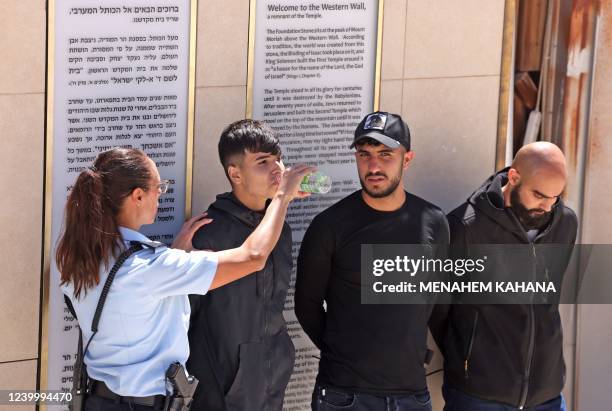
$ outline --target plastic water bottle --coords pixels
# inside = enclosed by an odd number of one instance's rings
[[[311,173],[305,176],[300,185],[300,190],[304,192],[322,194],[328,193],[331,189],[332,185],[332,181],[330,177],[326,175],[321,172],[317,171],[318,172]]]

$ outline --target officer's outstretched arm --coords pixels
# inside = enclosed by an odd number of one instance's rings
[[[218,260],[218,267],[210,289],[216,288],[260,270],[265,266],[265,262],[275,246],[280,236],[289,203],[295,198],[302,198],[309,195],[299,191],[299,185],[305,175],[314,171],[314,168],[304,165],[297,165],[289,169],[285,170],[281,179],[277,193],[269,205],[261,222],[240,247],[228,250],[217,252]]]

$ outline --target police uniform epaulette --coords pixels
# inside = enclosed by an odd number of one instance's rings
[[[167,245],[161,242],[155,241],[130,241],[130,245],[135,245],[139,244],[147,248],[153,249],[156,250],[165,247],[167,247]]]

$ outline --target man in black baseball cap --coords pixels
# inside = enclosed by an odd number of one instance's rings
[[[364,201],[369,204],[375,198],[382,202],[388,203],[392,209],[404,201],[403,174],[414,157],[414,152],[410,150],[410,132],[408,126],[399,115],[386,112],[375,112],[365,116],[356,129],[353,142],[350,147],[356,149],[356,161],[363,194]]]
[[[353,148],[361,140],[369,137],[385,145],[390,148],[398,148],[401,144],[408,151],[410,151],[410,132],[408,126],[399,115],[385,112],[375,112],[365,116],[358,126],[355,131],[353,144],[349,147]]]
[[[360,257],[362,244],[449,244],[448,224],[443,212],[436,206],[404,190],[403,177],[415,154],[410,149],[410,135],[408,127],[399,115],[383,112],[367,114],[357,128],[353,144],[358,172],[362,188],[341,200],[315,217],[304,236],[298,258],[295,297],[295,313],[304,330],[322,353],[311,408],[316,411],[333,409],[362,410],[431,411],[431,405],[425,377],[427,325],[432,309],[431,305],[416,305],[361,304],[361,266]]]

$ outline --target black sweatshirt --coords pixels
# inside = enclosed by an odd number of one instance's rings
[[[361,191],[357,191],[326,210],[314,218],[304,237],[298,259],[295,298],[295,313],[304,330],[321,351],[321,357],[317,382],[323,385],[359,392],[396,394],[420,392],[426,389],[424,362],[426,355],[427,323],[432,309],[430,305],[361,305],[360,254],[361,244],[449,244],[449,230],[445,216],[439,208],[407,192],[405,204],[397,211],[385,212],[374,210],[363,201]],[[325,301],[327,310],[322,307]]]
[[[565,380],[565,370],[561,322],[557,304],[516,304],[480,305],[454,304],[450,307],[438,306],[431,319],[432,332],[444,355],[444,379],[446,385],[477,398],[518,408],[531,408],[560,396]],[[517,219],[505,206],[502,190],[508,179],[508,167],[490,177],[467,201],[448,215],[454,251],[463,250],[461,258],[471,257],[472,246],[482,244],[532,244],[521,259],[514,250],[511,257],[517,259],[516,263],[508,264],[502,252],[487,261],[488,270],[502,276],[523,265],[540,273],[535,278],[555,277],[565,272],[576,239],[578,223],[575,213],[559,199],[553,207],[553,216],[548,226],[531,241]]]
[[[189,329],[190,355],[186,368],[200,380],[191,408],[194,411],[208,410],[223,411],[242,409],[271,411],[282,410],[284,395],[294,364],[294,348],[283,317],[283,311],[292,269],[291,246],[291,229],[285,223],[279,240],[262,270],[202,295],[191,295],[191,323]],[[198,229],[192,240],[194,248],[218,251],[239,247],[261,222],[264,215],[247,208],[231,193],[219,194],[216,200],[208,209],[208,217],[214,221]]]

